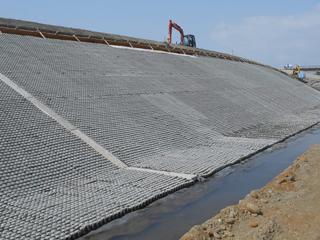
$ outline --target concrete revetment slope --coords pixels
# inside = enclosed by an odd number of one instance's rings
[[[112,220],[192,183],[196,175],[205,177],[256,152],[288,137],[319,122],[320,92],[267,67],[229,60],[116,47],[105,45],[16,35],[2,33],[0,37],[0,160],[1,164],[0,175],[0,239],[74,239]],[[124,165],[115,164],[110,158],[118,160]],[[91,144],[99,146],[100,151]]]
[[[208,50],[204,49],[196,48],[163,42],[130,37],[112,34],[98,32],[80,29],[70,28],[32,22],[4,18],[0,18],[0,33],[6,33],[18,35],[38,37],[48,39],[56,39],[82,42],[86,42],[111,45],[114,46],[124,46],[134,48],[153,50],[158,50],[173,53],[178,53],[188,55],[193,55],[208,56],[216,58],[245,62],[252,64],[261,65],[260,63],[233,55]]]

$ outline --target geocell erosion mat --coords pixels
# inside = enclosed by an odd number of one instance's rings
[[[195,180],[155,172],[139,171],[131,167],[202,176],[206,177],[220,169],[288,137],[319,122],[320,92],[267,67],[241,62],[205,57],[115,47],[107,45],[41,38],[0,33],[0,73],[22,89],[34,97],[129,167],[119,168],[70,131],[66,129],[4,81],[0,81],[0,186],[0,239],[74,239],[122,215],[145,206],[151,202],[172,192],[192,184]]]

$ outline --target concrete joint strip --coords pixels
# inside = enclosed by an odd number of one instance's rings
[[[37,99],[34,97],[30,97],[32,98],[26,98],[42,111],[49,116],[55,120],[61,125],[67,129],[67,130],[72,131],[78,129],[70,123],[65,119],[63,118],[51,109],[45,105]]]
[[[32,98],[33,96],[28,93],[12,81],[8,78],[2,74],[0,72],[0,79],[9,86],[21,95],[26,98]]]
[[[59,123],[61,125],[84,141],[85,142],[111,162],[117,166],[121,168],[125,168],[131,170],[136,170],[140,171],[156,173],[169,176],[180,177],[186,179],[193,180],[197,180],[198,176],[196,175],[179,173],[162,171],[158,170],[148,169],[133,167],[128,167],[125,163],[121,161],[117,158],[110,152],[105,149],[97,143],[92,139],[78,129],[65,119],[34,97],[4,75],[0,73],[0,79],[9,86],[32,103],[43,112]]]
[[[125,168],[128,166],[127,165],[118,159],[111,153],[102,147],[100,145],[83,133],[69,122],[37,99],[8,78],[2,74],[0,72],[0,79],[9,86],[13,89],[32,103],[43,112],[59,123],[61,125],[74,134],[80,138],[89,145],[106,158],[110,161],[116,165],[121,168]]]
[[[184,178],[189,180],[193,180],[194,181],[198,179],[198,177],[197,175],[187,174],[172,172],[163,171],[157,170],[149,169],[134,167],[129,167],[125,169],[131,170],[135,170],[139,171],[150,172],[164,175],[177,177]]]
[[[78,129],[70,131],[84,141],[94,149],[106,158],[111,162],[121,168],[127,168],[128,166],[117,158],[111,153],[105,149],[86,135],[79,130]]]
[[[163,50],[155,50],[139,48],[134,48],[122,46],[114,45],[109,45],[114,48],[129,49],[127,50],[143,51],[147,52],[162,53],[169,54],[179,56],[189,57],[193,58],[197,58],[196,56],[184,54],[175,53],[162,51]]]

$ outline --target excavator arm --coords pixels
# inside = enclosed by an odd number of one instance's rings
[[[293,70],[293,74],[297,74],[300,73],[300,68],[298,64],[297,64],[295,69]]]
[[[181,41],[180,45],[183,45],[184,34],[183,30],[179,25],[175,23],[170,20],[169,21],[169,35],[168,42],[171,43],[172,39],[172,28],[174,28],[180,32],[181,36]]]

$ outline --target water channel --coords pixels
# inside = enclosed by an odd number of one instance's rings
[[[162,239],[171,240],[177,240],[192,227],[202,223],[219,213],[221,209],[227,206],[236,204],[248,194],[252,190],[261,188],[264,186],[285,169],[290,166],[295,159],[307,151],[311,145],[320,143],[320,123],[309,129],[289,138],[283,142],[277,144],[235,165],[228,167],[208,178],[203,182],[199,182],[192,186],[178,191],[164,198],[158,200],[143,209],[130,213],[119,219],[113,221],[79,239],[102,240],[135,240],[148,239],[158,240]]]

